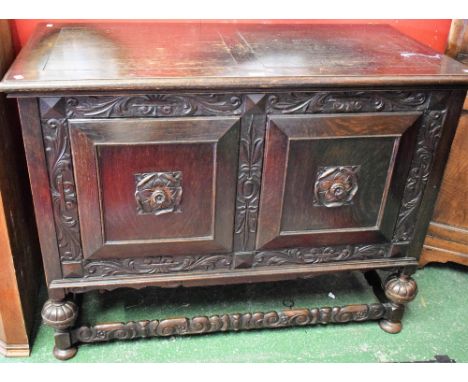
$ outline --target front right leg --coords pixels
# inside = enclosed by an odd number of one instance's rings
[[[385,287],[385,295],[392,304],[395,310],[400,310],[402,315],[406,304],[414,299],[417,293],[417,284],[410,276],[402,272],[399,274],[393,274],[386,280]],[[388,333],[394,334],[400,332],[402,328],[401,317],[397,319],[382,319],[379,323],[381,329]]]

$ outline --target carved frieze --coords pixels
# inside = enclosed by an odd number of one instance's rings
[[[164,256],[122,259],[91,260],[83,262],[85,277],[106,277],[124,275],[146,275],[181,272],[200,271],[228,270],[232,268],[234,254],[212,254],[208,255]],[[302,265],[341,261],[391,257],[391,244],[372,244],[370,245],[352,245],[309,248],[293,248],[275,251],[266,251],[252,252],[252,259],[241,268],[249,268],[275,266]]]
[[[298,92],[273,94],[268,97],[267,108],[267,113],[278,114],[328,113],[374,112],[404,110],[422,110],[426,108],[429,99],[428,94],[423,92],[395,91],[380,92],[378,91],[330,92]]]
[[[330,247],[304,248],[294,248],[275,251],[263,251],[256,253],[253,259],[252,267],[282,266],[293,265],[301,265],[350,260],[355,260],[377,258],[385,258],[390,256],[391,252],[391,246],[387,244],[374,244],[372,245],[366,245],[354,246],[350,245]]]
[[[84,263],[84,267],[85,277],[104,277],[124,275],[147,275],[163,273],[216,270],[223,269],[230,269],[232,261],[232,254],[223,255],[208,255],[176,256],[161,256],[141,258],[116,259],[108,260],[98,260],[88,261]]]
[[[183,95],[161,94],[154,94],[150,95],[120,96],[80,96],[67,98],[66,103],[66,114],[68,118],[103,118],[136,117],[172,117],[195,116],[224,115],[240,115],[243,110],[243,97],[239,95],[225,94],[205,94]]]

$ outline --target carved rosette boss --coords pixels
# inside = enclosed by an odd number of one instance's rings
[[[137,210],[139,214],[152,214],[159,215],[172,212],[180,212],[180,206],[182,195],[182,171],[174,171],[172,172],[164,172],[142,173],[135,174],[135,182],[136,184],[135,197],[137,204]]]
[[[317,173],[317,178],[314,187],[314,206],[337,207],[352,204],[352,200],[358,191],[358,183],[357,174],[361,166],[330,166],[328,167],[319,167]]]

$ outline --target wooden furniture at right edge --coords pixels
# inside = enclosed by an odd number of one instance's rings
[[[452,146],[432,219],[429,226],[422,253],[419,261],[420,267],[432,262],[454,262],[468,266],[468,204],[467,200],[468,192],[468,97],[467,97]],[[468,20],[454,20],[452,25],[446,54],[468,65]]]

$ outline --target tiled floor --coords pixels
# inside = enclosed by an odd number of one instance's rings
[[[403,331],[396,335],[386,334],[373,322],[257,331],[117,342],[81,346],[75,358],[67,362],[397,362],[431,360],[436,355],[446,355],[458,362],[468,362],[468,268],[448,265],[429,265],[415,275],[420,291],[405,313]],[[322,276],[316,279],[282,283],[189,289],[143,290],[124,290],[108,292],[106,298],[98,293],[91,293],[85,298],[82,321],[118,321],[232,312],[267,311],[291,306],[302,307],[335,306],[350,303],[368,303],[376,300],[360,272],[339,276]],[[0,358],[0,362],[56,362],[51,353],[53,345],[52,330],[40,324],[30,359],[10,359]],[[329,296],[331,291],[335,298]]]

